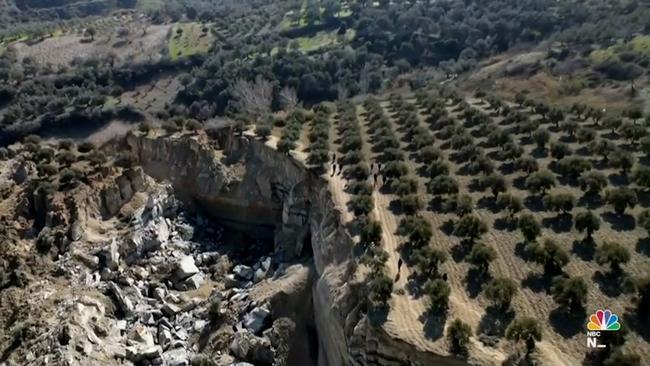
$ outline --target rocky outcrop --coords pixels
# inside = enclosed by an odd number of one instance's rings
[[[139,158],[146,173],[156,178],[170,180],[186,201],[199,205],[217,218],[243,225],[267,225],[275,227],[275,245],[277,259],[288,260],[307,254],[313,255],[313,264],[316,272],[311,291],[313,307],[313,318],[318,334],[318,366],[431,364],[450,365],[465,364],[455,359],[420,351],[414,346],[389,337],[383,330],[371,327],[362,311],[365,294],[364,283],[358,276],[353,255],[354,241],[343,225],[324,180],[312,174],[299,163],[252,138],[224,135],[215,140],[208,141],[203,137],[181,138],[150,138],[132,134],[127,137],[129,148]],[[248,357],[251,343],[257,344],[253,335],[240,335],[237,350]],[[239,267],[233,279],[248,280],[252,274],[247,268]],[[248,295],[241,291],[232,293],[232,299],[243,299]]]

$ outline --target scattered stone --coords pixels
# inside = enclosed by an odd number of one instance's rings
[[[165,366],[188,366],[190,363],[190,361],[188,353],[185,349],[181,348],[175,348],[171,350],[166,352],[162,356]]]
[[[175,315],[181,311],[180,307],[170,303],[166,303],[161,307],[161,312],[162,310],[163,314],[169,317],[171,317]]]
[[[160,346],[155,346],[140,348],[133,346],[126,348],[126,355],[128,359],[135,363],[143,362],[141,361],[146,360],[151,360],[162,356],[162,350]]]
[[[158,331],[158,343],[163,349],[164,350],[168,349],[173,339],[171,332],[169,329],[163,326],[159,326]]]
[[[256,307],[249,313],[244,316],[243,324],[245,328],[249,329],[255,334],[259,334],[261,330],[265,328],[268,324],[270,319],[270,311],[266,307],[262,306],[260,307]]]
[[[176,224],[176,230],[178,231],[180,238],[186,241],[188,241],[192,239],[194,235],[194,227],[191,225],[187,223],[178,223],[180,224]]]
[[[203,320],[197,320],[194,325],[194,331],[198,333],[202,332],[202,331],[205,327],[207,325],[207,321]]]
[[[266,339],[255,336],[246,331],[238,331],[234,336],[230,348],[231,352],[237,357],[244,360],[249,361],[255,364],[259,363],[262,364],[273,364],[273,352],[271,348],[270,342]]]
[[[131,317],[133,314],[134,308],[133,304],[129,298],[124,294],[118,285],[113,282],[109,282],[109,289],[115,297],[118,303],[119,307],[127,318]]]
[[[186,279],[186,280],[181,283],[179,283],[175,286],[177,290],[182,291],[194,290],[199,289],[204,282],[204,276],[203,274],[199,272]]]
[[[199,269],[195,264],[193,256],[185,256],[178,261],[176,265],[176,270],[174,273],[174,277],[176,281],[181,281],[186,279],[189,277],[199,273]]]
[[[254,276],[253,269],[250,267],[245,265],[241,265],[241,264],[234,267],[233,271],[239,278],[250,281],[253,277]]]

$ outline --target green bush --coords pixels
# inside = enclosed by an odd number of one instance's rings
[[[486,298],[491,301],[494,306],[501,312],[506,312],[510,307],[511,302],[517,292],[518,286],[516,282],[509,278],[496,278],[492,280],[485,286],[484,291]]]
[[[450,351],[455,354],[460,355],[467,355],[468,351],[469,343],[469,339],[472,334],[472,331],[470,326],[459,319],[453,320],[447,330],[447,337],[450,344]]]

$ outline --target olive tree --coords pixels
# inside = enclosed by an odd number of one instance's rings
[[[450,350],[453,354],[462,355],[467,355],[468,351],[469,343],[469,339],[472,334],[472,331],[470,326],[458,318],[452,321],[447,330],[447,336],[450,346]]]
[[[588,286],[582,277],[570,277],[558,276],[553,281],[551,288],[551,294],[555,302],[557,303],[566,310],[573,313],[577,313],[581,310],[584,310],[584,306],[586,302],[588,293]]]
[[[518,225],[519,229],[527,242],[531,242],[535,240],[541,233],[541,227],[539,223],[532,214],[527,213],[519,216]]]
[[[517,292],[518,286],[516,282],[509,278],[495,278],[486,285],[484,289],[484,293],[487,299],[501,312],[505,312],[509,310],[512,300]]]
[[[487,225],[479,218],[473,215],[466,215],[461,217],[458,221],[454,226],[454,235],[461,237],[468,241],[469,243],[473,243],[476,240],[488,230]]]
[[[496,252],[494,248],[485,244],[481,243],[476,243],[472,248],[468,256],[468,262],[474,265],[478,269],[479,273],[483,274],[488,272],[490,263],[496,258]]]
[[[575,229],[580,232],[586,232],[586,240],[592,240],[592,236],[594,232],[600,229],[600,218],[590,211],[583,211],[575,214]]]
[[[615,242],[605,242],[597,248],[595,258],[597,263],[601,265],[609,265],[612,272],[616,274],[621,273],[621,265],[629,262],[631,257],[628,249],[620,244]]]
[[[535,347],[535,341],[542,341],[542,330],[537,320],[527,317],[515,319],[513,322],[508,328],[506,332],[506,338],[517,342],[524,341],[526,346],[527,355],[531,354]]]
[[[607,191],[605,197],[606,201],[611,205],[612,205],[615,211],[619,215],[623,215],[627,207],[634,208],[638,202],[637,194],[632,190],[626,187],[622,187],[620,188],[613,188]]]

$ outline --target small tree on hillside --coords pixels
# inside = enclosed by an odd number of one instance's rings
[[[632,190],[626,187],[622,187],[620,188],[614,188],[607,191],[605,197],[606,201],[611,205],[612,205],[615,211],[619,215],[623,215],[627,207],[634,208],[638,202],[637,194]]]
[[[364,195],[359,195],[351,197],[349,204],[353,211],[355,215],[360,216],[364,215],[368,215],[374,208],[374,201],[372,196]]]
[[[359,227],[360,231],[360,245],[366,248],[372,246],[381,244],[382,235],[382,231],[380,223],[366,217],[361,220]]]
[[[487,225],[479,218],[473,215],[464,216],[455,224],[453,233],[457,236],[466,239],[469,243],[473,243],[476,240],[488,230]]]
[[[648,233],[650,234],[650,209],[644,209],[644,210],[640,212],[637,218],[637,225],[638,225],[642,228]]]
[[[612,242],[604,242],[596,251],[595,259],[598,264],[603,265],[609,265],[612,273],[618,274],[621,273],[621,265],[627,263],[631,258],[629,250],[625,247],[618,243]]]
[[[528,177],[532,173],[539,170],[539,165],[536,159],[530,156],[520,156],[514,163],[514,167],[518,170],[524,172]]]
[[[549,141],[550,140],[550,136],[549,132],[543,129],[539,129],[533,133],[532,137],[535,142],[540,149],[545,149],[545,148]]]
[[[421,248],[417,249],[412,252],[411,259],[422,276],[430,277],[437,277],[439,266],[447,260],[447,255],[443,250],[435,249],[428,245]]]
[[[450,350],[453,354],[462,355],[467,355],[468,351],[469,343],[469,339],[472,334],[472,331],[470,326],[459,319],[455,319],[450,325],[447,331],[447,337],[450,344]]]
[[[557,276],[553,281],[551,288],[551,294],[555,302],[569,312],[576,314],[578,314],[581,310],[584,311],[584,306],[586,302],[588,293],[588,287],[583,278],[579,277],[568,278],[561,276]]]
[[[527,213],[520,215],[518,222],[518,226],[524,237],[527,242],[531,242],[535,240],[541,233],[541,227],[539,223],[532,214]]]
[[[620,149],[616,149],[613,153],[610,154],[610,165],[614,168],[620,169],[623,176],[627,176],[627,174],[635,163],[634,157],[628,152],[624,151]]]
[[[600,228],[600,221],[599,217],[594,214],[590,211],[585,211],[575,214],[575,229],[580,232],[586,232],[586,240],[592,240],[592,234]]]
[[[473,201],[472,197],[466,194],[455,194],[448,197],[443,203],[443,209],[447,212],[452,212],[456,214],[460,217],[462,217],[472,212],[473,208]]]
[[[567,144],[560,142],[553,142],[551,145],[551,156],[557,160],[558,161],[559,161],[565,157],[570,155],[573,153],[571,149]]]
[[[650,189],[650,168],[646,166],[642,165],[638,165],[634,170],[631,177],[632,181],[642,188],[647,190]]]
[[[525,184],[527,190],[534,194],[540,193],[543,197],[547,190],[555,186],[556,182],[555,176],[550,172],[545,170],[541,170],[532,174],[526,179]]]
[[[428,186],[428,190],[432,195],[437,196],[447,195],[452,194],[457,194],[459,189],[457,181],[451,177],[446,175],[442,175],[434,178],[429,182]]]
[[[426,282],[424,286],[424,293],[429,297],[431,309],[435,312],[445,312],[448,306],[448,301],[451,290],[447,282],[441,279],[433,279]]]
[[[516,282],[509,278],[496,278],[492,280],[485,286],[484,291],[486,298],[491,301],[498,311],[504,313],[508,311],[512,300],[517,292],[518,286]]]
[[[581,157],[575,156],[570,156],[561,159],[557,164],[557,168],[560,174],[567,178],[577,179],[580,174],[591,169],[591,164],[588,160]]]
[[[551,122],[555,124],[556,128],[560,128],[559,127],[560,122],[564,120],[565,116],[564,112],[560,109],[556,108],[552,108],[550,112],[549,113],[549,118]]]
[[[479,179],[479,184],[481,188],[486,189],[490,189],[495,199],[498,197],[499,193],[506,192],[507,190],[507,184],[505,179],[502,175],[498,174],[490,174]]]
[[[528,248],[532,258],[534,261],[544,266],[544,271],[546,275],[553,275],[561,272],[563,267],[570,261],[570,257],[566,250],[564,249],[552,239],[545,239],[542,245],[534,244]]]
[[[575,207],[576,201],[575,197],[570,193],[558,193],[554,194],[551,194],[544,197],[543,203],[547,210],[556,212],[560,212],[565,215]]]
[[[579,185],[584,192],[589,195],[599,195],[602,190],[606,187],[608,183],[607,178],[604,174],[598,171],[590,171],[582,174],[578,180]]]
[[[524,341],[526,346],[527,356],[531,354],[535,347],[535,341],[542,341],[542,331],[540,326],[536,319],[526,317],[517,319],[510,325],[506,332],[506,338],[517,342]]]
[[[400,207],[405,214],[409,215],[413,215],[423,208],[423,203],[420,199],[417,194],[411,194],[400,197],[398,202],[399,202]]]
[[[387,308],[389,300],[391,296],[393,288],[393,279],[388,276],[384,272],[372,276],[368,284],[370,293],[368,294],[369,307],[373,309],[378,309]]]
[[[428,244],[433,234],[431,224],[423,218],[418,216],[408,216],[402,220],[398,229],[398,235],[407,237],[410,244],[417,248],[421,247]]]
[[[498,208],[502,210],[507,210],[511,219],[514,215],[523,210],[523,204],[521,198],[508,193],[500,195],[497,199],[496,203]]]
[[[614,134],[616,130],[617,129],[621,126],[622,122],[620,118],[613,116],[609,116],[604,119],[603,124],[604,127],[609,129],[611,130],[611,134]]]
[[[468,262],[476,266],[480,274],[484,274],[488,272],[490,263],[496,258],[496,251],[491,247],[485,244],[481,243],[476,243],[472,248],[468,256]]]

